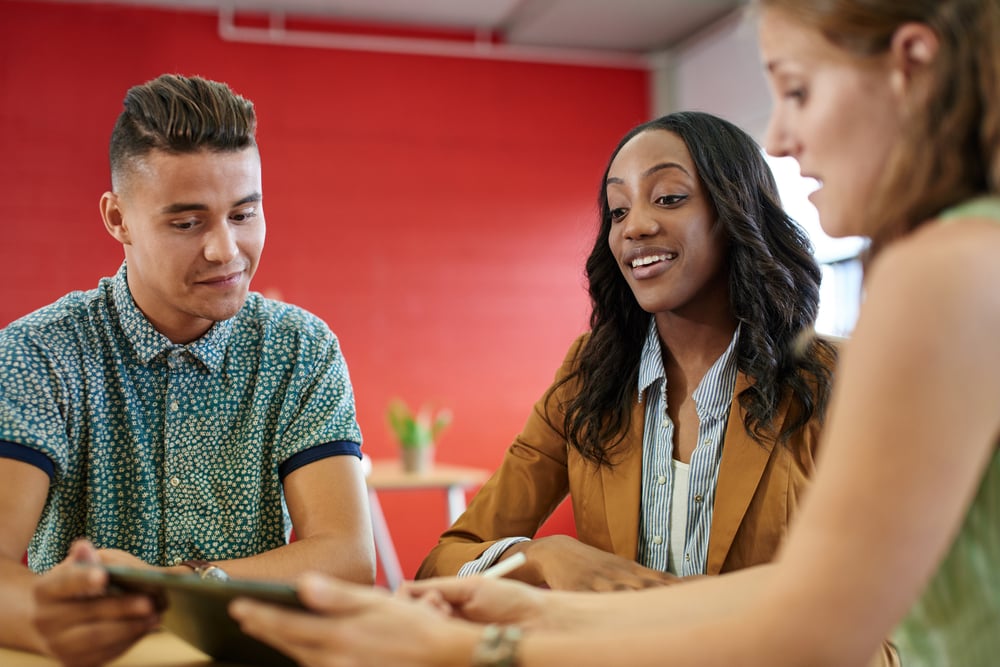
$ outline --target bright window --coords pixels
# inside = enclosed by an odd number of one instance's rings
[[[823,271],[820,295],[820,308],[816,326],[818,332],[847,337],[853,329],[858,313],[861,296],[862,267],[859,256],[868,242],[860,237],[833,238],[825,234],[820,226],[817,210],[808,199],[808,195],[817,188],[817,182],[813,179],[801,177],[797,161],[790,157],[777,158],[764,154],[774,174],[785,211],[805,229],[813,244],[815,256]]]

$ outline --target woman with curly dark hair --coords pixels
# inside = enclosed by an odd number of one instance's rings
[[[586,267],[592,301],[591,332],[574,342],[552,388],[541,399],[499,468],[423,563],[417,577],[475,573],[519,551],[529,562],[510,576],[556,589],[620,589],[658,585],[686,575],[713,574],[770,561],[812,472],[816,437],[829,393],[834,352],[829,343],[812,338],[804,354],[796,354],[796,338],[811,327],[817,314],[820,274],[805,233],[782,211],[773,177],[756,142],[731,123],[705,113],[681,111],[630,130],[612,154],[599,191],[600,228]],[[572,497],[578,539],[561,535],[530,539],[567,493]]]

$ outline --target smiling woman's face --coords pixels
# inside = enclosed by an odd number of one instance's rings
[[[778,9],[763,9],[759,21],[759,40],[761,53],[773,98],[773,107],[765,143],[768,153],[777,156],[792,156],[798,161],[803,176],[818,179],[822,186],[809,197],[818,210],[822,227],[830,236],[871,235],[875,230],[861,228],[859,213],[870,202],[883,172],[889,152],[899,135],[900,118],[898,101],[893,95],[890,83],[891,70],[887,56],[877,56],[863,60],[851,56],[829,43],[822,34],[790,18]]]
[[[611,251],[640,306],[649,313],[673,312],[677,314],[693,316],[702,308],[728,308],[727,257],[727,240],[716,222],[716,213],[701,183],[689,151],[683,140],[671,131],[653,129],[640,133],[626,143],[611,162],[606,183],[606,192],[612,219],[608,240]]]

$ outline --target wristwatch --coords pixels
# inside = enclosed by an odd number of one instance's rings
[[[220,567],[206,560],[201,560],[193,559],[184,561],[181,564],[191,568],[200,578],[204,580],[225,581],[229,580],[229,575]]]

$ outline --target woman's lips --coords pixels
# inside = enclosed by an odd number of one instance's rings
[[[632,275],[636,280],[644,280],[658,276],[668,270],[674,258],[665,258],[649,263],[631,267]]]
[[[639,248],[630,252],[626,257],[626,264],[630,269],[634,278],[640,280],[651,278],[659,275],[666,271],[678,255],[675,251],[659,248]]]

